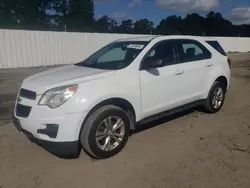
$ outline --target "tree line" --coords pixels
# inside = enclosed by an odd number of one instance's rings
[[[126,19],[118,23],[117,21],[106,15],[95,20],[94,13],[94,0],[0,0],[0,28],[5,29],[16,29],[39,30],[59,31],[80,32],[122,33],[137,34],[157,34],[170,35],[174,34],[208,36],[233,36],[250,37],[250,24],[239,25],[235,25],[230,21],[224,18],[221,13],[211,11],[206,16],[202,16],[196,13],[188,14],[184,18],[174,15],[169,16],[161,20],[159,24],[156,27],[153,22],[145,18],[134,21],[130,19]]]

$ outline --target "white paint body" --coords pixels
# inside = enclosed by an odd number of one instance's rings
[[[136,117],[136,122],[152,115],[177,107],[202,99],[206,99],[210,89],[215,80],[221,76],[226,77],[229,88],[230,80],[230,69],[227,62],[227,57],[222,55],[200,38],[183,36],[170,36],[166,37],[158,37],[153,39],[153,37],[136,38],[136,40],[145,40],[150,42],[128,67],[120,70],[104,70],[82,67],[71,65],[54,69],[37,74],[26,79],[22,83],[21,88],[34,91],[38,94],[37,99],[33,101],[28,99],[22,98],[21,104],[31,106],[32,110],[28,118],[22,118],[15,115],[20,121],[22,128],[33,134],[36,138],[48,141],[57,142],[66,142],[78,140],[82,124],[90,110],[99,103],[107,99],[116,98],[121,98],[126,100],[133,106]],[[212,59],[173,65],[154,69],[159,73],[157,75],[153,74],[148,70],[139,70],[140,63],[144,56],[154,45],[160,41],[170,39],[191,39],[196,40],[203,44],[212,54]],[[78,84],[78,90],[72,98],[60,107],[52,109],[46,106],[37,105],[43,93],[50,89],[61,86],[69,85],[72,84]],[[46,124],[59,124],[59,131],[57,137],[53,138],[37,133],[37,129],[43,129]],[[135,38],[123,40],[135,40]]]

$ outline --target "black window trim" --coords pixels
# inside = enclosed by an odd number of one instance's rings
[[[202,49],[203,50],[204,50],[210,55],[206,58],[195,60],[186,61],[180,62],[179,56],[179,52],[177,50],[176,54],[177,56],[177,60],[176,64],[180,64],[199,61],[210,59],[212,59],[212,54],[203,44],[198,41],[194,39],[175,39],[177,42],[178,40],[177,45],[180,44],[181,41],[185,41],[192,42]],[[176,47],[177,49],[177,46]]]
[[[218,40],[206,40],[207,45],[208,44],[214,49],[222,55],[225,56],[227,56],[227,54],[224,49],[221,45]],[[220,49],[218,49],[211,44],[210,43],[210,42],[214,42],[218,44],[219,46],[219,48],[221,48],[222,51],[220,51]]]
[[[176,40],[177,39],[164,39],[166,40],[162,40],[153,45],[147,52],[143,57],[141,61],[140,62],[139,71],[144,70],[145,70],[142,65],[143,61],[147,58],[146,57],[152,52],[150,51],[158,45],[164,42],[172,42]],[[174,65],[178,62],[176,62],[176,58],[175,45],[174,46],[174,57],[175,55],[174,60],[174,64],[168,65],[163,66],[163,67],[168,66]]]
[[[163,66],[163,67],[168,66],[181,64],[186,63],[198,61],[210,59],[212,59],[212,54],[203,44],[198,41],[194,39],[167,39],[160,41],[153,45],[147,52],[143,57],[141,61],[140,62],[139,71],[144,70],[145,70],[142,65],[142,64],[146,57],[150,54],[152,49],[156,47],[158,45],[164,42],[171,42],[188,41],[193,42],[199,45],[197,46],[200,47],[206,51],[208,52],[209,56],[208,58],[196,60],[191,61],[179,62],[179,54],[176,48],[177,48],[177,44],[180,44],[178,43],[174,44],[174,64],[168,65]]]

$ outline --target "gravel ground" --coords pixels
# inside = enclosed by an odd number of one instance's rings
[[[221,188],[250,187],[250,112],[250,54],[241,54],[235,53],[229,55],[233,61],[231,86],[224,106],[218,114],[209,115],[198,111],[192,110],[141,126],[131,138],[122,152],[113,158],[99,161],[91,159],[83,152],[78,159],[70,160],[60,159],[52,155],[35,144],[31,143],[26,137],[15,129],[11,121],[11,114],[16,92],[22,79],[27,76],[46,69],[46,67],[39,68],[19,69],[0,70],[0,188],[78,188],[82,187],[121,188],[206,188]]]

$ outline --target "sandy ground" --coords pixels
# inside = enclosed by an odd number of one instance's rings
[[[17,90],[22,79],[27,76],[45,69],[41,68],[0,70],[0,188],[93,188],[97,187],[106,188],[199,188],[227,188],[250,187],[250,54],[229,54],[233,61],[232,75],[233,73],[232,83],[223,108],[218,114],[210,115],[197,111],[192,110],[145,125],[139,128],[135,134],[131,137],[124,150],[115,157],[100,161],[91,159],[83,152],[78,159],[70,160],[60,159],[52,155],[35,144],[31,143],[26,137],[15,129],[11,121],[11,115],[13,103]]]

